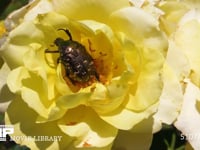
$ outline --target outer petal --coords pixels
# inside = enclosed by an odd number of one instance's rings
[[[11,93],[7,85],[6,84],[6,79],[8,75],[10,72],[10,70],[6,64],[2,61],[2,65],[0,62],[0,68],[1,66],[0,71],[0,112],[5,112],[10,102],[14,97],[13,93]],[[1,61],[1,57],[0,59]]]
[[[146,12],[141,9],[133,7],[129,7],[118,10],[112,13],[109,24],[116,32],[123,32],[138,45],[142,47],[154,49],[165,50],[167,47],[167,42],[163,34],[158,29],[158,21],[150,14]]]
[[[166,64],[165,64],[163,73],[164,81],[164,85],[161,97],[160,98],[158,110],[155,115],[154,117],[156,121],[160,122],[160,124],[163,123],[172,124],[179,114],[179,110],[180,112],[183,97],[182,92],[182,88],[177,77],[170,67]]]
[[[77,139],[75,143],[76,147],[104,147],[109,145],[114,139],[117,133],[117,129],[108,124],[100,119],[99,117],[91,108],[83,106],[79,106],[79,107],[69,110],[60,122],[59,125],[62,131],[69,135],[73,137],[77,137]]]
[[[32,20],[36,17],[37,17],[38,14],[44,14],[49,12],[52,11],[53,7],[52,9],[52,2],[51,4],[49,0],[41,0],[43,1],[33,0],[36,1],[32,3],[34,4],[31,4],[30,8],[28,8],[28,10],[24,17],[24,20]]]
[[[141,68],[142,68],[138,77],[137,82],[136,89],[131,89],[129,95],[129,100],[126,106],[129,109],[137,111],[141,111],[141,110],[145,109],[157,101],[161,93],[162,87],[162,83],[160,75],[160,71],[161,72],[164,60],[162,55],[159,51],[155,50],[146,49],[142,50],[142,64]]]
[[[92,93],[81,93],[77,94],[71,94],[59,97],[57,100],[56,105],[56,107],[53,107],[49,115],[49,120],[55,120],[60,118],[64,116],[67,110],[78,107],[80,105],[86,105],[89,98],[90,98],[91,94]]]
[[[176,118],[179,113],[180,107],[182,103],[184,89],[185,87],[183,80],[185,78],[190,77],[195,84],[199,85],[199,68],[196,66],[199,66],[199,43],[200,39],[199,38],[200,33],[199,32],[199,25],[198,21],[200,17],[198,10],[192,10],[186,13],[179,23],[179,27],[175,33],[171,35],[169,42],[169,46],[168,53],[166,60],[166,64],[164,68],[163,74],[164,80],[164,87],[158,111],[159,112],[155,115],[156,119],[169,124],[173,122]]]
[[[5,59],[7,64],[10,66],[8,67],[14,68],[23,64],[23,59],[22,59],[25,53],[29,50],[29,44],[36,42],[43,41],[44,37],[43,33],[39,30],[38,31],[37,27],[30,22],[24,22],[9,34],[9,37],[8,37],[6,42],[2,45],[0,53]],[[29,30],[24,30],[24,29],[28,29]],[[18,52],[16,54],[15,50],[16,51]],[[15,51],[13,51],[14,49]],[[19,59],[20,57],[21,59]]]
[[[9,75],[7,79],[8,85],[12,92],[16,93],[20,93],[24,101],[40,115],[44,117],[45,118],[47,118],[50,110],[50,108],[46,106],[52,105],[50,101],[47,101],[47,90],[44,83],[45,82],[42,78],[35,75],[30,72],[28,72],[25,68],[21,67],[12,71]]]
[[[174,1],[170,1],[166,0],[168,1],[163,1],[159,3],[159,7],[162,11],[163,9],[164,14],[160,19],[160,26],[162,29],[164,31],[169,35],[174,32],[176,31],[178,22],[179,22],[181,18],[189,9],[187,4],[183,2]]]
[[[200,149],[200,143],[199,145],[200,135],[200,127],[199,129],[200,123],[199,107],[200,93],[200,89],[196,86],[190,81],[186,81],[187,86],[186,87],[184,97],[182,108],[179,116],[176,122],[175,121],[175,126],[180,130],[182,131],[183,135],[185,135],[188,141],[189,141],[193,148],[197,150]]]
[[[28,107],[26,103],[19,97],[21,96],[16,96],[16,97],[12,103],[10,104],[5,117],[7,126],[8,125],[13,125],[14,127],[14,132],[15,133],[10,136],[16,139],[14,140],[19,144],[26,145],[32,149],[36,149],[34,150],[41,149],[54,150],[59,148],[62,149],[66,149],[71,146],[71,141],[72,143],[73,138],[66,136],[66,134],[59,130],[59,129],[56,122],[41,123],[39,124],[35,123],[37,117],[37,113]],[[62,140],[52,141],[47,141],[45,142],[40,140],[36,141],[40,136],[60,136]],[[20,106],[18,107],[15,106]]]
[[[88,1],[76,0],[70,1],[72,0],[52,0],[53,7],[56,11],[69,17],[70,18],[78,20],[85,20],[89,19],[92,20],[96,20],[100,22],[104,22],[104,23],[108,21],[108,16],[114,11],[121,8],[128,6],[129,4],[128,0],[118,0],[116,4],[116,1],[114,0],[103,0],[99,1],[93,0]],[[99,13],[94,13],[94,12],[98,12]]]
[[[5,23],[6,27],[8,30],[9,31],[11,30],[20,24],[22,22],[20,22],[22,18],[25,20],[31,20],[35,18],[38,14],[41,14],[46,13],[52,10],[51,3],[47,0],[41,0],[43,1],[37,0],[33,0],[28,4],[26,5],[20,9],[17,10],[12,13],[6,18]]]
[[[200,22],[199,22],[196,20],[191,20],[184,24],[185,25],[180,26],[179,30],[176,32],[175,37],[175,41],[178,46],[183,52],[188,59],[189,63],[191,67],[191,78],[194,83],[199,86],[200,86],[199,79],[200,81],[200,71],[199,67],[200,63],[199,57],[200,59],[200,53],[199,49],[200,49],[199,43],[200,39],[200,29],[199,31],[200,26]],[[200,10],[199,13],[200,15]]]
[[[178,115],[181,108],[182,101],[183,97],[183,93],[182,88],[180,82],[183,78],[189,75],[190,70],[190,66],[186,57],[179,47],[172,41],[170,39],[169,43],[169,47],[165,64],[163,68],[163,76],[162,74],[164,84],[161,97],[160,98],[160,104],[158,108],[158,112],[156,113],[155,118],[157,121],[162,122],[169,124],[170,124],[175,120]],[[173,35],[172,38],[173,40]]]
[[[129,130],[137,124],[143,120],[147,118],[153,113],[155,112],[158,105],[159,104],[154,104],[145,110],[141,112],[137,112],[139,113],[130,110],[121,108],[121,107],[112,112],[105,115],[102,115],[101,118],[107,122],[111,124],[115,127],[119,129],[125,130]]]

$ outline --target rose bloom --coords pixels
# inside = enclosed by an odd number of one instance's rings
[[[166,60],[163,71],[163,82],[163,92],[160,101],[160,105],[157,113],[155,116],[155,120],[169,124],[174,123],[175,127],[181,131],[181,139],[187,139],[192,148],[196,150],[200,149],[200,127],[199,129],[200,121],[200,117],[199,113],[200,109],[199,105],[200,95],[200,43],[200,1],[191,0],[177,1],[173,1],[167,0],[162,2],[157,5],[164,13],[164,15],[160,17],[160,28],[165,32],[168,37],[169,41],[169,48],[167,54]]]
[[[21,136],[29,138],[29,141],[25,138],[16,140],[17,143],[26,145],[32,149],[56,149],[67,150],[79,148],[103,149],[107,150],[112,148],[143,149],[149,149],[152,138],[152,133],[160,129],[160,125],[156,126],[154,122],[153,115],[158,108],[159,100],[163,87],[162,74],[164,62],[168,45],[166,37],[160,29],[158,19],[162,12],[151,2],[137,4],[133,1],[123,0],[101,0],[97,1],[91,0],[86,1],[80,0],[36,0],[10,15],[6,20],[6,26],[9,32],[5,41],[1,46],[0,53],[6,63],[10,69],[7,79],[7,85],[10,91],[14,93],[14,97],[6,112],[5,119],[6,124],[10,124],[14,126],[14,132],[10,137]],[[85,83],[77,82],[73,82],[74,76],[69,77],[64,63],[59,60],[60,53],[49,52],[58,50],[58,46],[54,43],[55,39],[60,38],[64,40],[70,40],[70,37],[63,30],[69,29],[73,41],[76,41],[84,46],[87,52],[91,57],[98,76]],[[34,138],[40,136],[62,136],[61,140],[47,141],[37,140]],[[79,65],[84,64],[78,60]]]

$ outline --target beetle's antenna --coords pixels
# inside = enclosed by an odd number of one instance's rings
[[[72,42],[72,37],[70,31],[67,29],[66,29],[61,28],[57,30],[61,30],[65,31],[65,32],[69,37],[69,38]]]

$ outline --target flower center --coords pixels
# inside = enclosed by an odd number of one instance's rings
[[[76,41],[72,40],[72,37],[69,31],[70,30],[66,30],[62,29],[63,30],[70,36],[69,40],[65,40],[61,38],[56,38],[55,42],[54,42],[57,47],[57,50],[46,50],[45,53],[59,53],[59,57],[57,59],[57,63],[61,63],[61,71],[62,77],[65,81],[66,83],[73,92],[76,92],[83,88],[93,85],[93,83],[98,82],[102,82],[100,83],[106,84],[108,80],[108,74],[105,68],[109,70],[110,66],[106,66],[105,61],[107,58],[108,60],[108,54],[98,50],[92,49],[92,43],[88,38],[88,46],[87,51],[84,45]]]

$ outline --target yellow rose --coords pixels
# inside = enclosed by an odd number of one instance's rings
[[[155,112],[157,108],[162,89],[162,80],[161,75],[167,47],[167,41],[163,33],[159,28],[158,15],[154,15],[150,9],[155,7],[144,7],[149,9],[143,9],[126,0],[100,0],[102,1],[62,0],[40,1],[36,0],[9,16],[7,20],[8,27],[10,30],[8,37],[0,49],[0,53],[11,70],[7,79],[7,84],[10,90],[16,95],[6,112],[6,124],[10,124],[14,125],[15,132],[12,136],[29,136],[33,140],[17,140],[18,143],[24,144],[33,149],[68,149],[85,148],[90,147],[96,149],[104,149],[106,150],[123,146],[128,148],[133,147],[137,149],[148,149],[151,143],[152,132],[158,129],[153,129],[153,120],[152,116]],[[68,29],[72,37],[72,40],[84,45],[86,51],[81,55],[91,55],[97,76],[89,81],[82,83],[83,79],[78,79],[73,70],[71,76],[66,74],[67,69],[60,59],[58,64],[59,53],[50,53],[58,49],[54,42],[57,38],[70,41],[70,36],[61,30]],[[51,141],[47,142],[39,141],[35,141],[34,137],[43,136],[62,136],[61,141]],[[124,136],[134,141],[122,141],[129,144],[120,145],[120,139],[124,139]],[[76,61],[81,65],[85,62]]]
[[[0,56],[0,112],[2,113],[0,118],[2,119],[2,115],[6,110],[10,102],[13,98],[13,94],[10,92],[6,83],[6,79],[10,71],[9,67],[7,65],[4,61],[1,55]],[[5,37],[4,37],[6,32],[5,25],[4,27],[4,23],[2,20],[0,23],[0,45],[5,41]]]
[[[161,29],[166,32],[169,38],[169,48],[167,53],[166,62],[164,66],[163,74],[164,78],[163,91],[161,96],[160,105],[158,111],[155,116],[156,120],[162,122],[170,124],[174,123],[178,130],[182,131],[181,136],[183,140],[184,135],[194,149],[200,149],[199,138],[200,140],[200,131],[199,126],[200,122],[199,117],[200,106],[199,108],[200,90],[200,68],[199,70],[200,62],[200,44],[199,46],[200,38],[200,2],[195,0],[175,1],[167,0],[159,3],[159,8],[164,11],[165,14],[161,17]]]

